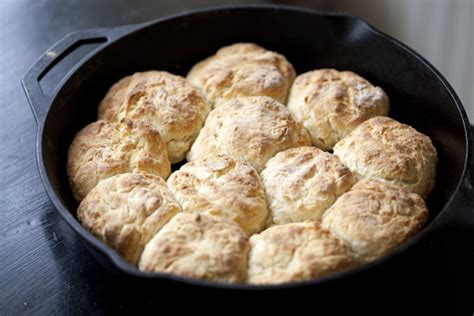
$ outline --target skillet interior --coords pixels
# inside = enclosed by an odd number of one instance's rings
[[[43,126],[39,157],[51,187],[49,194],[53,194],[61,204],[60,212],[65,210],[75,217],[77,205],[70,190],[65,170],[68,147],[75,133],[87,124],[96,119],[96,107],[109,87],[119,79],[134,72],[155,69],[164,70],[184,76],[194,63],[212,54],[220,47],[236,42],[253,42],[285,55],[299,73],[318,68],[330,67],[351,70],[363,76],[374,84],[382,87],[390,97],[391,107],[390,116],[412,126],[431,137],[439,154],[438,175],[435,189],[427,202],[430,212],[430,224],[441,212],[462,180],[466,157],[467,142],[463,120],[463,112],[459,110],[456,99],[435,72],[421,59],[387,37],[375,31],[364,22],[356,18],[342,15],[320,15],[301,10],[253,7],[204,11],[155,22],[108,45],[97,53],[74,72],[58,91]]]

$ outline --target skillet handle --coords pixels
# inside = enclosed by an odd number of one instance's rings
[[[73,32],[66,35],[45,52],[31,67],[22,78],[22,85],[30,105],[32,111],[38,124],[45,118],[52,100],[52,96],[44,93],[39,83],[42,78],[62,60],[71,53],[82,45],[96,43],[102,43],[88,54],[89,55],[96,51],[111,39],[111,35],[115,35],[114,29],[93,29]]]

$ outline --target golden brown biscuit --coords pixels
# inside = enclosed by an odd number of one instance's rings
[[[124,117],[130,118],[134,121],[142,121],[158,130],[166,143],[171,163],[176,163],[184,159],[185,155],[201,128],[210,109],[203,95],[194,87],[183,78],[163,71],[140,72],[124,78],[112,86],[99,106],[98,113],[99,119],[117,121]]]
[[[179,170],[173,173],[168,180],[168,187],[182,207],[184,212],[199,212],[214,216],[224,217],[237,222],[248,235],[258,232],[263,228],[268,214],[264,189],[258,172],[249,164],[245,162],[240,162],[226,155],[220,154],[214,154],[203,159],[187,163]]]
[[[293,66],[287,61],[285,57],[277,53],[269,51],[255,44],[249,43],[239,43],[224,47],[218,50],[216,54],[196,64],[187,75],[187,79],[193,84],[204,92],[212,106],[216,106],[223,102],[232,98],[247,96],[268,96],[273,98],[282,103],[286,102],[288,91],[295,77],[295,72]]]
[[[326,209],[333,204],[338,197],[349,189],[355,182],[355,178],[347,167],[335,156],[314,147],[296,147],[279,153],[267,162],[266,167],[261,174],[266,193],[267,200],[273,224],[281,224],[311,220],[319,220]]]
[[[202,130],[187,155],[188,161],[201,159],[212,153],[221,153],[229,155],[236,159],[248,162],[260,172],[267,161],[277,153],[288,148],[309,145],[311,140],[305,129],[294,119],[285,106],[269,97],[243,97],[230,100],[211,111]]]
[[[320,69],[301,74],[295,80],[291,88],[288,103],[288,108],[298,121],[302,123],[311,135],[312,144],[324,150],[331,150],[336,143],[362,122],[372,117],[388,115],[389,109],[389,99],[380,87],[375,87],[366,80],[351,71],[339,71],[332,69]]]
[[[85,228],[118,252],[127,261],[132,264],[137,264],[144,247],[153,236],[176,214],[180,211],[179,205],[168,190],[165,181],[159,176],[141,173],[126,173],[111,177],[100,182],[86,197],[81,203],[78,209],[77,214],[79,220]]]
[[[434,186],[436,175],[437,153],[429,137],[418,132],[413,128],[387,117],[376,117],[366,121],[353,130],[347,137],[338,142],[334,148],[334,154],[360,178],[369,177],[379,179],[400,187],[410,192],[417,193],[426,199]]]
[[[354,266],[356,262],[350,249],[345,242],[334,236],[328,231],[321,228],[319,222],[303,222],[272,226],[261,233],[250,238],[250,245],[248,275],[248,282],[256,284],[274,284],[301,281],[321,277]]]
[[[134,123],[127,118],[118,123],[114,123],[102,120],[90,124],[77,133],[69,149],[67,167],[67,172],[74,196],[78,201],[82,200],[93,187],[100,181],[113,175],[130,172],[143,172],[155,174],[166,178],[170,173],[170,165],[165,144],[156,130],[141,123]]]
[[[146,246],[139,263],[139,270],[154,272],[162,272],[211,281],[229,282],[233,283],[245,281],[249,243],[245,234],[237,224],[225,219],[197,213],[179,213],[166,225],[155,236]]]
[[[329,229],[332,233],[346,241],[359,258],[365,261],[373,260],[388,253],[401,245],[421,229],[428,217],[428,211],[423,200],[419,195],[407,192],[402,189],[378,180],[367,178],[357,183],[352,189],[341,196],[324,214],[322,224],[324,228]]]

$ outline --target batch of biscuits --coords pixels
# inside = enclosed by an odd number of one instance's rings
[[[98,107],[98,120],[84,127],[75,137],[69,148],[67,170],[73,194],[80,203],[77,216],[82,225],[94,235],[116,251],[130,264],[150,273],[167,273],[214,282],[258,284],[276,284],[315,279],[359,266],[388,254],[411,238],[426,223],[428,212],[425,202],[435,184],[437,153],[430,139],[413,128],[388,117],[390,101],[384,91],[353,72],[319,68],[296,76],[294,68],[284,56],[250,43],[238,43],[223,48],[191,69],[186,78],[163,71],[139,72],[124,78],[112,86]]]

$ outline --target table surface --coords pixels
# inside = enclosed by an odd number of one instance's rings
[[[35,59],[64,34],[78,29],[119,25],[144,21],[174,12],[199,6],[227,3],[232,1],[136,1],[132,8],[127,1],[89,1],[3,1],[0,5],[0,101],[0,136],[1,142],[0,163],[0,315],[24,313],[39,314],[83,314],[109,312],[132,312],[142,308],[153,308],[157,310],[166,303],[164,295],[175,295],[172,289],[131,284],[110,274],[89,254],[73,232],[60,217],[46,196],[36,168],[35,153],[36,124],[20,86],[20,78]],[[433,311],[452,311],[456,309],[473,313],[474,255],[474,214],[471,205],[459,210],[448,226],[433,235],[423,243],[423,249],[420,254],[391,272],[391,278],[384,276],[378,280],[372,279],[369,284],[373,289],[363,289],[360,297],[377,295],[377,299],[387,298],[387,304],[394,304],[402,296],[421,305],[430,306]],[[327,295],[343,292],[343,288],[334,290]],[[406,286],[402,291],[394,290],[400,286]],[[320,307],[329,302],[319,301]],[[252,293],[253,298],[263,294]]]

